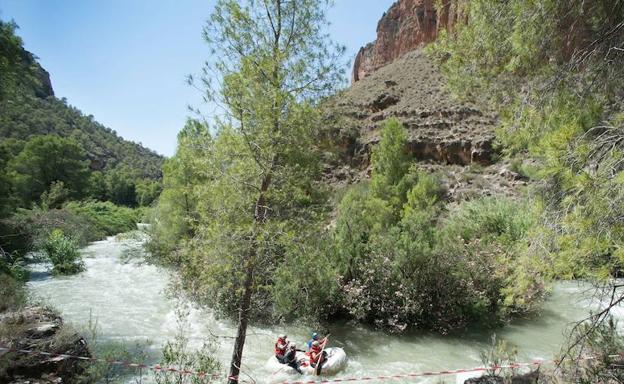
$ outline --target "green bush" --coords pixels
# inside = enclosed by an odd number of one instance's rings
[[[415,165],[410,168],[406,157],[401,153],[406,135],[402,126],[394,121],[383,126],[380,146],[374,150],[372,183],[351,187],[338,206],[334,239],[334,254],[331,259],[342,290],[335,300],[341,308],[321,306],[391,331],[401,331],[411,328],[425,328],[444,333],[473,324],[494,325],[517,313],[523,313],[533,309],[543,296],[544,285],[540,269],[526,251],[528,231],[535,221],[532,211],[526,203],[503,198],[486,198],[463,203],[450,214],[446,210],[443,188],[438,176],[417,170]],[[305,275],[316,276],[321,269],[317,266],[301,263]],[[330,279],[332,274],[324,273],[325,278]]]
[[[27,297],[23,282],[17,279],[10,274],[0,271],[0,313],[7,310],[17,308],[26,303]]]
[[[88,201],[82,202],[71,202],[65,205],[66,209],[75,214],[84,218],[89,221],[96,232],[98,238],[100,238],[135,229],[139,218],[137,212],[130,208],[123,206],[118,206],[110,202]]]
[[[524,238],[529,230],[536,222],[531,206],[525,202],[518,202],[510,199],[502,198],[486,197],[463,203],[458,210],[449,215],[445,222],[445,235],[450,242],[460,239],[464,241],[468,241],[476,238],[491,241],[495,240],[508,245]]]
[[[59,229],[72,236],[79,246],[83,246],[90,242],[101,238],[89,220],[85,217],[74,213],[65,208],[45,210],[36,208],[31,210],[19,209],[10,217],[0,221],[0,231],[3,235],[0,239],[0,247],[14,255],[24,255],[28,252],[39,250],[47,240],[51,232],[55,229]]]
[[[78,245],[73,239],[63,234],[62,230],[56,229],[50,235],[47,241],[44,245],[43,249],[53,265],[53,272],[56,274],[64,274],[62,275],[74,274],[84,270],[84,267]]]

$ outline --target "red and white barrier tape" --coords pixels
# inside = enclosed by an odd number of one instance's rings
[[[544,365],[545,361],[536,361],[531,363],[517,363],[506,365],[486,367],[479,367],[468,369],[463,369],[439,371],[430,371],[411,373],[391,375],[368,377],[339,378],[335,379],[312,380],[304,381],[285,381],[281,384],[318,384],[331,383],[348,382],[397,379],[423,377],[430,376],[439,376],[471,372],[480,372],[499,369],[510,368],[510,369],[524,367]]]
[[[152,370],[158,372],[174,372],[186,375],[195,375],[201,378],[208,377],[216,378],[223,377],[220,375],[207,373],[207,372],[184,370],[172,367],[163,367],[158,364],[154,365],[150,365],[139,363],[135,363],[128,361],[98,358],[55,353],[22,349],[11,348],[0,346],[0,352],[4,351],[9,352],[37,355],[48,356],[54,358],[74,359],[83,361],[98,362],[132,368]]]
[[[315,380],[289,381],[282,382],[282,384],[318,384],[348,382],[370,381],[375,380],[386,380],[423,377],[432,376],[439,376],[472,372],[482,372],[490,370],[507,369],[512,369],[526,367],[538,366],[549,363],[558,363],[558,361],[537,360],[530,363],[516,363],[505,365],[499,365],[487,367],[478,367],[467,369],[463,369],[439,371],[430,371],[390,375],[385,375],[369,377],[359,377],[328,379]],[[195,375],[201,378],[209,377],[216,379],[224,376],[217,374],[210,374],[206,372],[185,370],[180,369],[173,367],[163,367],[159,365],[149,365],[124,361],[54,353],[39,351],[12,348],[0,346],[0,352],[4,351],[53,357],[70,358],[85,361],[99,362],[131,368],[135,368],[152,370],[158,372],[173,372],[185,375]],[[608,358],[624,357],[624,353],[613,355],[609,355]],[[228,380],[239,380],[234,376],[227,376]],[[587,357],[580,360],[593,360],[595,357]]]

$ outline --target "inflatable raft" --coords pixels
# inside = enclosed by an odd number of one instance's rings
[[[327,354],[327,360],[322,364],[321,374],[334,374],[345,368],[347,364],[347,356],[344,350],[338,347],[329,347],[324,350]],[[285,364],[280,363],[274,355],[267,361],[266,368],[274,373],[281,372],[292,374],[298,374],[295,369]],[[310,366],[309,356],[303,352],[297,352],[296,355],[299,367],[304,374],[313,375],[315,374],[315,369]]]

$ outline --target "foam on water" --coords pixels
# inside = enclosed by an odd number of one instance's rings
[[[156,353],[166,340],[173,338],[178,328],[174,301],[165,294],[170,277],[168,270],[145,263],[141,257],[125,257],[125,250],[140,246],[142,239],[135,237],[111,238],[93,243],[84,249],[86,270],[78,275],[67,277],[53,277],[49,272],[49,265],[43,264],[34,265],[32,279],[28,284],[32,293],[60,310],[65,320],[75,325],[78,329],[85,328],[90,316],[97,320],[101,330],[100,340],[150,341],[153,353],[152,360],[158,359]],[[337,377],[384,375],[433,370],[457,369],[482,365],[478,355],[489,343],[492,330],[475,330],[459,336],[443,336],[426,333],[403,335],[390,335],[359,326],[338,325],[331,327],[331,345],[344,347],[350,359],[348,368]],[[539,316],[514,322],[502,329],[497,330],[498,338],[506,339],[518,347],[520,360],[530,360],[536,358],[551,359],[561,345],[565,329],[573,322],[587,315],[589,303],[582,293],[584,286],[578,283],[558,283]],[[289,379],[288,375],[266,371],[264,366],[272,351],[275,334],[286,332],[290,339],[302,344],[309,337],[310,329],[299,326],[286,327],[250,328],[245,349],[243,370],[260,382],[277,382]],[[204,338],[211,334],[231,336],[235,334],[235,325],[227,321],[217,321],[209,311],[191,307],[188,318],[189,326],[188,335],[193,346],[199,346]],[[218,353],[224,367],[228,366],[232,345],[232,339],[223,338]],[[420,382],[438,382],[438,379],[424,379]],[[455,377],[450,375],[447,380],[454,383]]]

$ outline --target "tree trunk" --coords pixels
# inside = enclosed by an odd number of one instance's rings
[[[240,370],[243,350],[246,338],[246,334],[249,318],[249,310],[251,305],[251,301],[253,286],[253,269],[252,260],[255,255],[255,240],[251,240],[254,244],[250,251],[254,253],[249,255],[250,257],[247,263],[245,280],[243,286],[243,295],[239,312],[239,316],[237,332],[231,362],[230,371],[228,377],[228,384],[237,384],[239,379]]]
[[[253,285],[255,261],[257,253],[257,241],[256,243],[257,228],[263,225],[267,218],[268,208],[266,204],[265,196],[271,182],[274,167],[276,163],[276,156],[271,163],[271,167],[265,176],[262,182],[259,195],[254,210],[254,224],[255,228],[252,232],[249,249],[245,263],[246,274],[243,284],[243,294],[239,310],[239,315],[237,333],[234,346],[228,378],[228,384],[237,384],[239,379],[243,350],[246,338],[246,332],[249,320],[249,312],[251,305],[251,301],[253,290]]]

